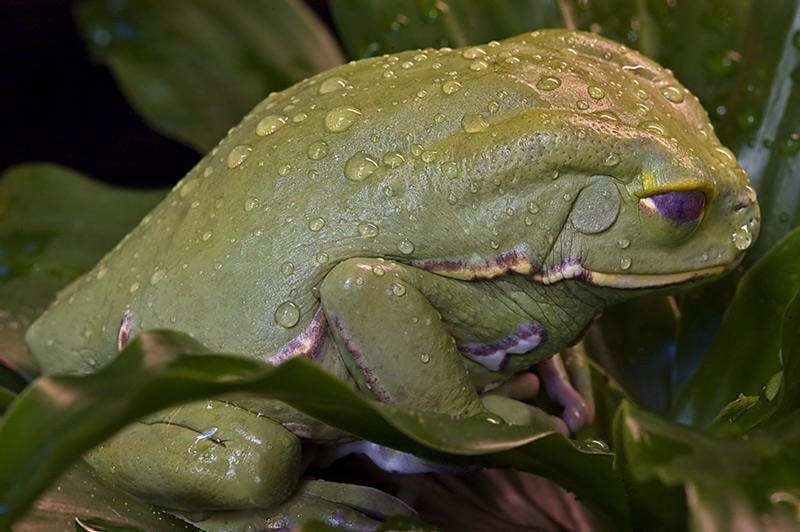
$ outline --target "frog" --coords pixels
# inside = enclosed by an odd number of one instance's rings
[[[165,328],[186,332],[213,351],[242,354],[275,366],[296,357],[309,359],[373,401],[464,418],[490,414],[505,422],[571,435],[592,422],[594,408],[585,360],[575,344],[603,308],[632,297],[673,291],[715,279],[735,268],[757,235],[761,216],[754,192],[733,154],[720,143],[701,104],[668,70],[632,49],[592,33],[554,28],[465,48],[420,49],[350,62],[302,81],[259,102],[171,191],[157,207],[90,271],[63,290],[27,333],[26,340],[44,374],[88,374],[105,365],[142,330]],[[352,437],[273,400],[236,396],[187,404],[148,416],[97,447],[85,457],[99,471],[114,470],[113,480],[134,494],[207,530],[278,528],[314,516],[369,531],[384,515],[347,503],[345,491],[302,479],[309,448],[366,453],[377,465],[393,472],[437,471],[438,464]],[[543,390],[555,406],[547,412],[531,403]]]

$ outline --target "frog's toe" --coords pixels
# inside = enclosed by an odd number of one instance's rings
[[[561,417],[565,422],[571,434],[592,423],[594,416],[594,404],[576,389],[560,355],[556,354],[549,359],[537,364],[536,369],[549,397],[564,407]]]

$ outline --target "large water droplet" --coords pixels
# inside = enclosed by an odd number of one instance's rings
[[[290,328],[295,326],[299,322],[300,316],[300,309],[293,301],[285,301],[276,308],[274,315],[274,319],[276,324],[284,328]]]
[[[256,126],[256,134],[259,136],[265,136],[270,135],[282,127],[287,122],[287,117],[276,115],[267,115],[258,122]]]
[[[368,222],[360,222],[358,225],[358,231],[361,236],[370,238],[378,235],[379,231],[378,226],[372,223]]]
[[[738,250],[743,251],[749,248],[753,241],[753,236],[749,229],[748,225],[743,225],[735,231],[732,236],[732,240],[734,247]]]
[[[328,78],[321,83],[319,87],[319,94],[328,94],[344,88],[347,86],[347,80],[341,77],[337,76],[332,77]]]
[[[308,157],[313,160],[320,160],[327,156],[329,152],[329,148],[327,143],[322,140],[317,140],[310,145],[307,152]]]
[[[550,76],[540,78],[536,84],[537,88],[543,91],[552,91],[558,88],[561,84],[561,80],[558,78]]]
[[[594,99],[597,100],[603,99],[605,97],[605,93],[604,89],[598,86],[590,85],[587,90],[589,96]]]
[[[310,220],[308,226],[311,231],[317,232],[323,229],[326,223],[324,218],[319,217],[315,217]]]
[[[252,151],[252,147],[248,145],[245,144],[236,146],[232,149],[227,158],[227,164],[228,168],[232,169],[237,167],[243,163],[244,161]]]
[[[360,110],[351,106],[339,106],[329,111],[325,118],[325,127],[332,132],[342,132],[347,130],[356,122],[357,122],[361,114]]]
[[[347,179],[353,181],[358,182],[362,181],[374,173],[378,166],[377,162],[371,157],[363,151],[359,151],[351,157],[348,160],[345,165],[344,174]]]
[[[165,269],[156,269],[152,275],[150,279],[150,283],[151,285],[155,285],[159,283],[166,276],[167,272]]]
[[[452,80],[447,80],[442,85],[442,90],[446,95],[451,95],[457,92],[461,89],[462,85],[458,81]]]
[[[630,268],[632,263],[631,259],[628,257],[624,257],[620,259],[620,267],[622,270],[626,270]]]
[[[661,88],[662,95],[668,100],[673,103],[681,103],[684,99],[684,93],[679,89],[671,85],[667,85]]]
[[[406,287],[402,284],[398,282],[399,283],[394,283],[392,287],[392,293],[396,296],[400,297],[406,294]]]
[[[403,239],[398,244],[398,249],[401,253],[406,254],[410,254],[414,251],[415,247],[413,243],[409,240]]]
[[[489,127],[489,123],[478,114],[465,114],[462,119],[461,124],[463,131],[467,133],[475,133],[483,131]]]
[[[291,275],[294,271],[294,267],[293,263],[289,261],[285,261],[280,265],[280,269],[281,273],[285,276],[287,276]]]

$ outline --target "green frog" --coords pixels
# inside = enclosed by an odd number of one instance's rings
[[[65,289],[26,335],[29,345],[44,373],[89,374],[110,360],[133,336],[149,328],[184,330],[214,351],[240,353],[275,365],[296,356],[310,359],[375,401],[458,416],[495,414],[507,422],[570,434],[593,420],[593,405],[585,365],[570,347],[604,307],[621,300],[715,277],[732,269],[758,234],[759,212],[752,187],[730,151],[720,144],[700,103],[667,70],[635,51],[591,33],[547,29],[480,46],[418,50],[352,62],[309,78],[259,103],[94,269]],[[301,481],[307,443],[369,454],[378,465],[398,473],[437,470],[437,465],[353,438],[274,401],[237,396],[186,405],[143,418],[90,453],[87,460],[131,492],[208,530],[282,527],[311,516],[350,521],[355,528],[374,528],[373,518],[338,501],[323,486]],[[528,403],[541,384],[559,411],[544,412]]]

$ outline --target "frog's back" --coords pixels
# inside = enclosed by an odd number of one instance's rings
[[[215,349],[270,356],[302,331],[319,307],[314,289],[334,264],[352,256],[379,256],[404,261],[478,259],[520,249],[519,234],[527,234],[526,254],[540,258],[570,210],[566,201],[556,206],[549,194],[574,195],[581,181],[541,191],[562,170],[588,176],[603,165],[622,180],[637,171],[638,161],[621,157],[606,140],[610,134],[641,141],[640,131],[670,128],[656,117],[671,116],[697,124],[711,151],[717,143],[697,102],[657,65],[621,46],[589,35],[563,31],[546,31],[480,47],[414,51],[351,63],[320,74],[271,96],[254,108],[94,270],[68,288],[28,336],[35,353],[53,353],[41,361],[47,371],[88,371],[115,353],[120,322],[128,318],[134,331],[162,327],[185,330]],[[534,216],[551,205],[542,222]]]

